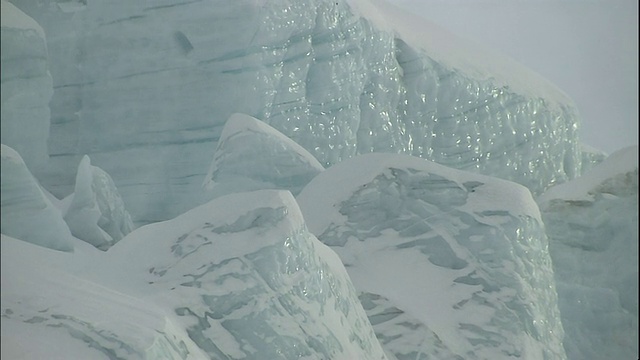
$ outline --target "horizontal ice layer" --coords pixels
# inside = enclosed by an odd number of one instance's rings
[[[379,339],[385,349],[399,359],[431,358],[470,359],[561,359],[566,357],[562,344],[563,335],[547,239],[537,206],[528,190],[520,185],[507,181],[448,168],[426,160],[405,155],[376,153],[361,155],[337,164],[315,177],[303,190],[297,198],[311,232],[338,253],[357,289],[363,293],[360,298]]]
[[[252,0],[192,2],[168,0],[155,4],[125,1],[91,1],[77,9],[59,7],[57,1],[24,0],[19,5],[41,24],[47,33],[55,91],[52,101],[51,164],[42,180],[60,198],[72,192],[73,170],[84,153],[112,176],[136,222],[143,223],[169,219],[204,201],[200,188],[225,122],[232,113],[245,113],[261,119],[305,148],[326,167],[358,154],[375,151],[411,154],[451,166],[514,180],[539,193],[551,184],[565,181],[579,173],[581,157],[576,135],[577,115],[570,100],[535,74],[512,62],[477,51],[452,51],[467,45],[438,29],[418,23],[379,4],[314,0],[256,2]],[[401,31],[402,23],[410,24],[411,31]]]
[[[2,235],[1,243],[2,289],[1,296],[2,310],[2,358],[29,360],[48,359],[184,359],[198,360],[206,358],[188,337],[184,329],[172,322],[171,313],[147,301],[123,294],[81,277],[91,270],[91,260],[97,259],[84,252],[85,259],[80,258],[77,253],[57,253]]]
[[[130,216],[126,209],[113,181],[109,175],[101,169],[92,165],[88,156],[84,156],[79,164],[76,177],[74,192],[69,200],[70,204],[64,215],[65,220],[74,236],[89,243],[102,250],[106,250],[133,230],[133,224]]]
[[[73,251],[72,235],[60,212],[51,203],[27,167],[18,153],[3,143],[0,147],[0,162],[2,171],[0,171],[0,201],[1,233],[12,237],[52,249],[66,251]]]
[[[619,150],[575,180],[551,188],[538,199],[550,242],[549,246],[558,288],[559,305],[566,334],[565,347],[569,359],[638,358],[638,347],[638,147],[634,146]]]
[[[1,42],[0,61],[2,69],[0,79],[1,90],[0,94],[1,142],[19,152],[30,170],[34,171],[43,166],[48,158],[47,140],[49,135],[50,116],[49,103],[53,94],[52,79],[49,73],[49,64],[45,36],[42,28],[31,18],[7,1],[3,0],[0,3],[1,24],[0,31]]]
[[[139,228],[109,250],[110,262],[131,280],[114,277],[119,286],[126,286],[150,301],[157,301],[172,309],[192,340],[212,359],[386,359],[344,268],[337,255],[307,231],[299,209],[292,195],[286,191],[262,190],[257,192],[239,193],[220,197],[169,221]]]
[[[289,190],[295,197],[310,180],[324,169],[320,163],[303,148],[270,126],[250,116],[242,114],[233,114],[227,121],[223,129],[208,173],[204,185],[207,191],[216,196],[237,192],[249,191],[263,189],[278,189]]]

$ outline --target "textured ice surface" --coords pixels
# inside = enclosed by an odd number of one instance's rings
[[[262,189],[282,189],[289,190],[293,195],[297,195],[300,191],[310,180],[324,169],[320,163],[302,147],[268,125],[252,117],[242,114],[234,114],[227,121],[223,130],[204,185],[206,189],[216,195],[223,195],[227,193],[247,191]]]
[[[169,219],[205,201],[200,188],[225,122],[232,113],[243,113],[259,118],[305,148],[325,166],[370,151],[412,154],[454,167],[514,180],[537,192],[579,174],[581,157],[576,134],[577,118],[574,106],[561,92],[520,65],[479,51],[454,50],[468,46],[437,28],[411,20],[411,16],[360,1],[340,2],[317,0],[285,1],[191,1],[165,0],[157,4],[127,1],[92,1],[80,7],[60,7],[55,0],[23,0],[18,4],[41,24],[47,34],[55,92],[51,104],[50,164],[42,183],[60,199],[72,192],[73,170],[83,154],[90,154],[93,162],[111,174],[136,222],[143,223]]]
[[[27,359],[40,359],[44,345],[56,341],[63,346],[53,346],[44,358],[76,358],[88,352],[94,352],[88,358],[133,359],[386,359],[344,267],[337,255],[308,232],[293,196],[287,191],[263,190],[223,196],[169,221],[142,227],[132,232],[104,253],[77,239],[75,253],[59,253],[2,235],[2,354]],[[28,350],[22,337],[28,334],[37,343]]]
[[[89,243],[102,250],[107,249],[133,230],[133,225],[129,215],[111,177],[105,172],[99,168],[91,165],[89,156],[84,156],[79,165],[77,173],[74,191],[64,218],[74,236]]]
[[[502,358],[553,359],[566,358],[562,343],[563,336],[547,240],[538,209],[527,189],[515,183],[452,169],[419,158],[392,154],[369,154],[356,157],[329,168],[312,180],[297,198],[311,232],[340,255],[358,291],[366,293],[360,296],[378,337],[385,349],[400,359],[414,359],[423,356],[439,358],[488,359]]]
[[[71,240],[71,234],[59,211],[51,203],[45,195],[37,181],[29,171],[19,154],[9,147],[3,144],[0,148],[0,161],[1,165],[0,178],[0,202],[1,206],[0,213],[1,220],[0,224],[2,233],[22,240],[53,249],[65,251],[73,251],[73,246]]]
[[[618,150],[578,179],[549,189],[539,200],[550,243],[550,248],[558,289],[559,305],[566,334],[565,348],[570,359],[638,358],[638,165],[638,146]]]
[[[44,33],[41,27],[31,18],[7,1],[2,0],[0,4],[1,24],[0,32],[1,42],[0,60],[2,69],[0,78],[1,92],[0,108],[1,126],[0,134],[2,143],[16,150],[20,154],[31,171],[43,166],[48,157],[47,140],[49,133],[50,116],[49,103],[53,94],[52,79],[49,73],[49,61],[47,55],[47,47]]]

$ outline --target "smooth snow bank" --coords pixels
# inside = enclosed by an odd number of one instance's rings
[[[57,208],[54,207],[41,189],[37,181],[29,171],[19,154],[9,147],[3,144],[0,148],[0,159],[1,167],[0,178],[1,208],[0,212],[1,220],[1,232],[6,235],[52,249],[64,251],[73,251],[73,245],[72,234]]]
[[[311,232],[338,253],[347,268],[378,337],[386,351],[401,359],[426,357],[453,359],[564,359],[565,353],[562,344],[563,334],[547,240],[538,208],[529,190],[514,183],[445,167],[423,159],[403,155],[374,153],[358,156],[328,168],[309,183],[297,198]]]
[[[324,169],[320,163],[305,149],[275,129],[260,120],[244,114],[233,114],[227,121],[223,129],[209,170],[203,186],[217,195],[223,195],[227,193],[267,189],[278,189],[289,190],[296,196],[300,191],[310,180]]]
[[[185,331],[172,322],[173,314],[147,301],[121,293],[84,278],[105,259],[84,249],[75,253],[58,253],[3,235],[1,239],[2,313],[2,356],[12,359],[125,359],[203,359],[204,355],[193,343]]]
[[[68,208],[65,213],[64,218],[74,236],[89,243],[102,250],[107,249],[133,230],[133,224],[130,216],[126,209],[113,181],[109,175],[101,169],[91,165],[90,158],[85,155],[79,165],[76,178],[75,189]]]
[[[553,262],[558,291],[559,305],[566,334],[564,343],[569,359],[592,360],[607,358],[624,359],[638,357],[638,189],[638,147],[634,146],[617,151],[579,178],[552,188],[542,195],[539,200],[550,243],[549,247]]]

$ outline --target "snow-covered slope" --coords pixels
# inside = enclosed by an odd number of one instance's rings
[[[563,331],[560,320],[547,239],[537,206],[527,189],[515,183],[451,169],[419,158],[390,154],[369,154],[356,157],[329,168],[312,180],[297,197],[310,231],[339,254],[356,286],[378,337],[386,349],[400,359],[429,358],[490,359],[563,359],[565,355],[562,345]]]
[[[296,1],[189,1],[165,0],[152,4],[127,0],[78,2],[75,8],[54,0],[24,0],[15,3],[41,24],[47,35],[54,86],[50,140],[51,167],[42,170],[44,186],[60,198],[72,192],[73,177],[69,175],[84,154],[113,177],[136,223],[145,223],[168,219],[203,202],[200,187],[226,120],[234,113],[246,113],[267,123],[305,148],[326,167],[360,153],[385,152],[411,154],[454,167],[514,180],[539,193],[553,183],[562,182],[579,174],[581,157],[576,132],[578,119],[571,101],[553,86],[525,68],[507,59],[490,56],[442,31],[378,2],[310,0]]]
[[[551,188],[540,197],[539,201],[549,237],[551,254],[558,288],[559,304],[566,333],[565,348],[570,359],[638,358],[638,146],[620,149],[579,178],[564,184]]]
[[[66,354],[71,358],[93,351],[92,359],[103,353],[107,358],[148,359],[238,359],[386,359],[339,257],[308,232],[294,198],[289,192],[264,190],[257,192],[235,194],[219,198],[169,221],[146,226],[134,231],[106,252],[101,252],[85,245],[74,253],[61,255],[3,236],[2,241],[2,353],[35,360],[43,346],[36,346],[30,356],[24,340],[15,343],[7,341],[31,332],[45,344],[58,339],[71,348],[51,348],[46,358],[60,358]]]

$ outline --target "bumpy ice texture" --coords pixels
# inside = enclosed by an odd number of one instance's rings
[[[581,178],[549,189],[539,200],[550,243],[550,248],[558,290],[559,305],[566,334],[565,347],[569,359],[637,358],[639,354],[638,343],[638,146],[618,150],[601,163],[585,173]]]
[[[268,125],[252,117],[242,114],[234,114],[227,121],[223,130],[204,184],[205,188],[217,196],[229,193],[265,189],[281,189],[288,190],[295,196],[314,177],[324,169],[320,163],[302,147]]]
[[[56,250],[73,251],[72,235],[60,212],[50,202],[41,189],[37,181],[29,171],[19,154],[9,147],[3,144],[0,148],[0,161],[2,170],[0,174],[0,180],[1,207],[0,212],[1,222],[1,233],[19,239]]]
[[[451,169],[419,158],[392,154],[369,154],[356,157],[329,168],[312,180],[298,196],[298,201],[310,229],[318,238],[337,252],[346,266],[383,347],[399,359],[427,357],[458,359],[489,359],[502,358],[561,359],[566,357],[562,344],[563,334],[547,240],[537,206],[527,189],[515,183]]]
[[[78,167],[74,191],[70,204],[64,218],[74,236],[89,243],[102,250],[106,250],[133,230],[132,220],[126,209],[113,181],[109,175],[101,169],[91,165],[89,156],[84,156]]]
[[[42,25],[47,34],[54,85],[50,141],[51,165],[42,181],[53,194],[61,198],[72,192],[74,169],[82,154],[91,154],[93,161],[113,177],[136,223],[145,223],[169,219],[205,201],[200,188],[226,119],[233,113],[244,113],[259,118],[305,148],[326,167],[360,153],[376,151],[412,154],[451,166],[511,179],[538,193],[553,183],[563,182],[579,173],[581,157],[576,135],[577,115],[570,101],[549,84],[531,89],[518,85],[545,83],[535,74],[506,60],[495,68],[483,68],[483,53],[448,54],[458,41],[449,36],[444,43],[418,41],[404,32],[394,36],[393,28],[406,20],[388,17],[391,28],[385,28],[356,2],[313,0],[256,2],[252,0],[192,2],[167,0],[155,5],[124,0],[88,2],[79,7],[59,7],[55,1],[24,0],[19,5]],[[442,37],[441,33],[421,25],[413,30],[425,39]],[[454,59],[475,59],[467,64],[456,63]]]

